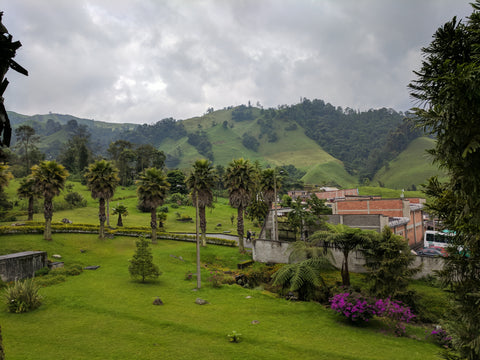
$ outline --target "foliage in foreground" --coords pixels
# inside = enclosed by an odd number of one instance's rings
[[[435,149],[428,150],[436,163],[448,173],[449,179],[442,183],[436,178],[431,178],[426,186],[426,192],[430,197],[429,208],[439,219],[443,220],[445,226],[457,234],[452,240],[454,252],[445,258],[445,265],[441,275],[443,283],[452,291],[453,308],[449,313],[448,329],[453,339],[453,345],[461,357],[472,360],[480,358],[480,210],[480,178],[478,174],[478,165],[480,161],[480,129],[478,122],[480,111],[478,104],[480,100],[479,83],[480,35],[480,0],[472,2],[473,11],[466,22],[458,21],[455,17],[437,30],[430,45],[422,49],[424,58],[421,69],[416,73],[417,79],[410,84],[411,95],[421,103],[424,107],[415,109],[417,125],[436,138]],[[457,251],[460,246],[468,251],[468,256]]]
[[[37,308],[41,305],[41,301],[42,297],[38,293],[39,289],[39,285],[32,279],[28,279],[23,281],[15,281],[15,283],[5,289],[4,298],[9,312],[16,313],[22,313],[27,312],[33,310]]]

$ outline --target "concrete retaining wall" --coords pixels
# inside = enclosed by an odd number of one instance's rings
[[[253,242],[252,254],[254,261],[265,263],[288,263],[290,252],[288,248],[291,243],[292,242],[264,240],[258,239]],[[443,258],[439,257],[435,257],[417,256],[413,265],[413,267],[423,266],[421,270],[414,278],[420,278],[434,274],[434,270],[441,270],[443,267]],[[352,272],[361,273],[365,273],[363,254],[359,251],[355,251],[349,254],[349,270]],[[336,267],[340,269],[343,259],[343,255],[340,251],[332,249],[332,253]]]
[[[39,270],[47,266],[47,253],[43,251],[28,251],[0,256],[0,276],[3,282],[8,282],[33,277],[34,277],[35,271]]]

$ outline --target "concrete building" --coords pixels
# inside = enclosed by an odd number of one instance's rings
[[[424,230],[423,221],[423,207],[426,199],[416,198],[382,199],[369,197],[367,198],[359,197],[354,199],[339,199],[335,200],[332,206],[332,213],[336,215],[382,215],[389,218],[388,225],[394,233],[404,237],[408,242],[411,247],[421,246],[423,243]]]

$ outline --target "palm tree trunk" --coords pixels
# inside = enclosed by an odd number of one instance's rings
[[[28,202],[28,221],[32,221],[33,220],[34,208],[34,199],[33,197],[29,197]]]
[[[104,239],[105,237],[105,223],[106,219],[105,208],[105,200],[104,198],[100,198],[99,201],[99,219],[100,223],[99,230],[99,237],[100,239]]]
[[[243,253],[245,252],[243,235],[244,235],[244,228],[243,211],[243,207],[240,206],[237,211],[237,229],[239,244],[239,250],[242,254]]]
[[[52,240],[51,225],[52,216],[53,212],[53,206],[52,199],[46,197],[44,201],[44,214],[45,222],[44,239],[49,241]]]
[[[201,234],[201,238],[202,246],[204,246],[205,247],[207,245],[206,240],[206,217],[205,206],[200,206],[199,209],[200,224]]]
[[[151,240],[153,244],[156,244],[157,242],[157,225],[156,212],[156,208],[151,208],[151,227],[152,231]]]
[[[124,226],[123,225],[123,222],[121,213],[119,213],[118,216],[117,226],[120,227]]]

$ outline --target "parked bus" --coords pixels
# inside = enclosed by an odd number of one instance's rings
[[[439,231],[431,230],[427,230],[425,231],[424,240],[424,246],[425,248],[436,247],[440,247],[444,248],[448,246],[449,240],[451,237],[455,235],[455,233],[448,230]]]

